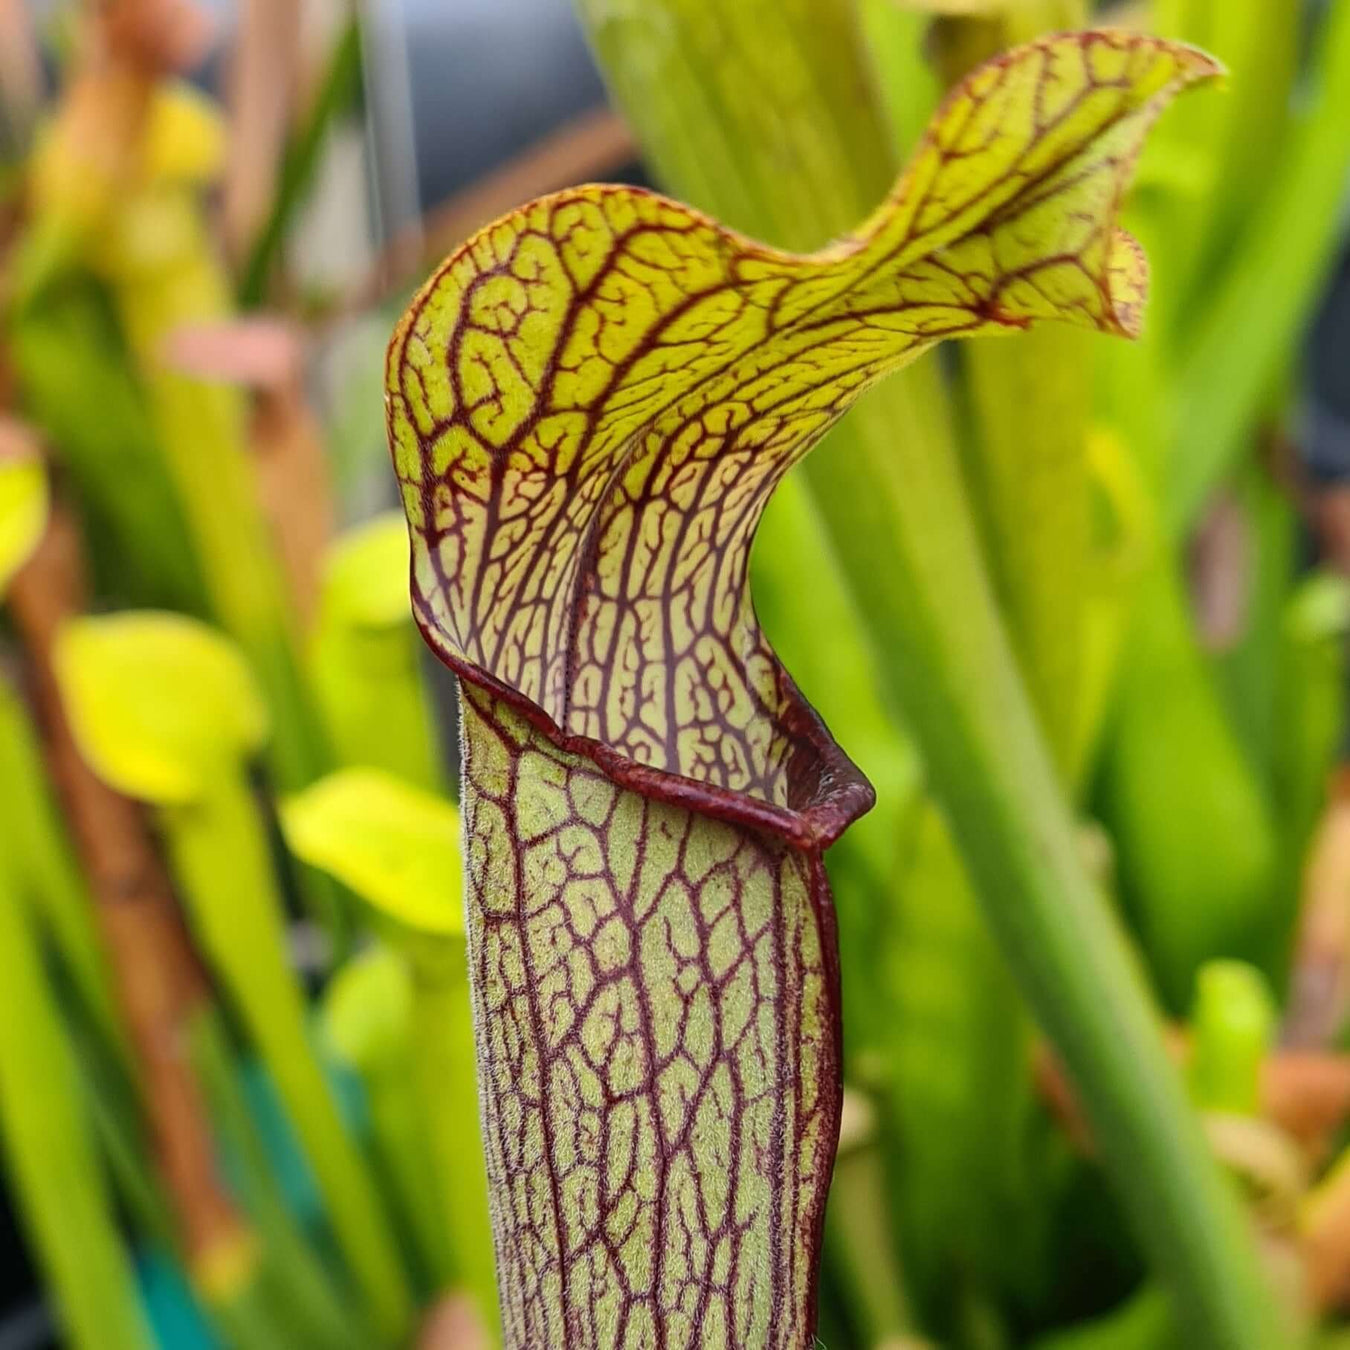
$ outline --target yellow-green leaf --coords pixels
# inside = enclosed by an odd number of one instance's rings
[[[378,769],[353,767],[336,772],[282,803],[281,820],[288,844],[301,859],[332,874],[396,924],[418,934],[452,938],[464,932],[460,885],[459,814],[451,803]]]
[[[333,746],[341,763],[383,768],[414,785],[435,790],[441,782],[437,737],[420,670],[420,647],[413,629],[408,595],[409,549],[406,526],[400,512],[389,512],[348,531],[333,544],[325,558],[320,614],[310,650],[313,684]]]
[[[238,776],[243,759],[259,750],[268,735],[267,713],[251,676],[237,649],[219,633],[196,620],[167,612],[134,611],[70,622],[59,636],[55,666],[75,735],[92,766],[106,781],[129,795],[160,804],[186,803],[200,798],[220,776]]]
[[[45,528],[48,511],[48,491],[45,470],[38,456],[21,455],[0,459],[0,595],[4,594],[13,578],[37,546]]]
[[[341,967],[327,984],[324,993],[320,1024],[324,1043],[340,1061],[374,1078],[387,1071],[404,1072],[410,1053],[413,989],[407,961],[390,947],[378,943]]]
[[[400,513],[388,511],[345,533],[326,554],[324,570],[323,604],[344,622],[363,627],[384,628],[406,621],[409,612],[407,584],[409,565],[409,552],[406,525]]]
[[[228,132],[219,105],[193,86],[183,82],[170,82],[157,88],[150,102],[141,149],[140,176],[145,183],[200,185],[208,183],[222,174],[228,153]]]

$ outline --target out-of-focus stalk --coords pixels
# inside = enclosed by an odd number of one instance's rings
[[[1169,453],[1164,522],[1174,538],[1183,536],[1232,462],[1291,348],[1333,258],[1350,156],[1350,4],[1327,5],[1320,26],[1311,81],[1315,93],[1293,130],[1258,207],[1254,209],[1222,276],[1207,295],[1202,320],[1190,327],[1165,424]]]
[[[384,514],[350,531],[332,546],[325,561],[319,616],[312,647],[312,678],[341,763],[383,768],[407,782],[433,791],[444,784],[437,754],[437,735],[420,672],[421,643],[411,621],[407,599],[409,552],[406,526],[401,512]]]
[[[239,1010],[311,1164],[342,1253],[364,1295],[382,1338],[395,1341],[406,1329],[411,1310],[405,1274],[374,1183],[341,1120],[306,1027],[306,1008],[297,981],[287,964],[287,941],[261,817],[243,778],[221,784],[190,805],[163,807],[162,817],[172,861],[191,911],[195,932]]]
[[[0,1127],[10,1174],[71,1343],[83,1350],[139,1350],[150,1345],[150,1335],[137,1302],[132,1269],[115,1223],[111,1197],[92,1143],[73,1056],[43,964],[38,938],[26,904],[24,867],[33,845],[14,831],[33,815],[24,799],[35,784],[8,774],[0,776],[0,819],[6,824],[0,844],[0,984],[6,1004],[0,1022]],[[41,541],[47,521],[47,496],[41,465],[35,459],[0,460],[0,597]],[[12,729],[11,696],[6,688],[6,729]]]
[[[5,990],[5,1013],[0,1019],[0,1125],[11,1177],[71,1344],[82,1350],[145,1350],[153,1343],[136,1297],[133,1270],[115,1223],[111,1198],[88,1132],[75,1066],[42,965],[39,949],[9,865],[13,840],[0,849],[0,986]]]
[[[869,1100],[846,1089],[841,1117],[839,1146],[826,1216],[826,1262],[835,1254],[851,1318],[860,1331],[862,1343],[869,1350],[901,1350],[914,1327],[906,1289],[900,1277],[899,1260],[892,1235],[884,1164],[875,1143],[876,1116]]]
[[[7,809],[15,847],[12,871],[36,909],[85,1008],[104,1035],[122,1049],[123,1028],[115,1010],[106,958],[91,923],[90,899],[72,859],[49,793],[41,754],[22,700],[6,681],[0,680],[0,781],[13,785]]]
[[[449,1224],[455,1271],[474,1298],[486,1326],[495,1330],[498,1324],[494,1250],[488,1217],[488,1194],[476,1084],[476,1061],[467,970],[462,939],[448,943],[439,957],[429,954],[413,963],[413,1035],[418,1081],[424,1108],[434,1113],[432,1137],[436,1174]]]
[[[71,275],[7,317],[7,353],[16,370],[16,397],[34,424],[41,427],[79,501],[84,537],[100,592],[140,604],[159,605],[205,615],[208,604],[198,562],[146,408],[143,390],[138,386],[108,298],[91,277]]]
[[[1092,395],[1092,362],[1098,347],[1092,335],[1060,325],[1044,325],[1017,342],[969,344],[959,353],[969,386],[973,423],[968,458],[972,495],[995,585],[1043,732],[1068,790],[1082,786],[1085,633],[1093,570],[1088,440]],[[1003,50],[1046,33],[1081,28],[1087,20],[1084,0],[1018,0],[976,16],[951,16],[935,20],[929,42],[945,84],[952,85],[976,65]],[[882,65],[881,79],[896,78]]]
[[[1204,528],[1190,544],[1192,606],[1202,642],[1214,658],[1220,692],[1255,775],[1266,790],[1277,825],[1286,805],[1274,784],[1278,707],[1284,675],[1281,661],[1288,604],[1295,589],[1301,549],[1299,513],[1287,486],[1278,480],[1260,450],[1269,443],[1261,436],[1225,497],[1215,503]]]
[[[307,1031],[304,998],[288,962],[283,913],[263,824],[246,778],[245,759],[259,750],[266,734],[266,712],[245,665],[227,641],[194,621],[167,614],[130,613],[69,624],[60,639],[57,670],[81,747],[102,776],[120,789],[156,805],[197,937],[250,1032],[314,1170],[338,1243],[383,1338],[397,1341],[411,1316],[410,1290],[375,1186],[342,1122]]]
[[[1011,635],[1056,766],[1069,788],[1081,785],[1085,634],[1093,568],[1087,448],[1092,337],[1072,330],[1048,327],[1027,335],[1024,342],[973,344],[964,351],[976,424],[972,439],[971,478],[988,552]]]
[[[1175,563],[1164,549],[1141,580],[1118,679],[1117,698],[1101,788],[1100,805],[1115,837],[1122,888],[1135,902],[1137,926],[1160,990],[1174,1013],[1185,1009],[1198,966],[1217,952],[1260,960],[1277,858],[1271,820],[1264,796],[1231,726],[1192,629],[1186,597]],[[1208,846],[1217,838],[1225,842],[1215,855]]]
[[[220,148],[206,143],[217,131],[212,114],[181,91],[161,92],[152,105],[144,155],[153,160],[155,141],[188,134],[203,142],[200,163],[155,173],[153,165],[144,171],[146,181],[130,189],[109,220],[98,258],[113,293],[128,341],[146,385],[153,422],[194,539],[215,613],[246,652],[269,701],[277,728],[272,754],[279,783],[290,789],[309,781],[326,767],[327,750],[312,700],[308,698],[295,660],[293,619],[275,549],[261,510],[256,477],[249,461],[245,396],[240,390],[184,374],[166,365],[164,344],[175,330],[229,317],[231,310],[228,282],[211,245],[196,193],[218,165]]]
[[[305,1237],[288,1205],[238,1078],[238,1071],[222,1019],[211,1009],[203,1009],[185,1026],[193,1063],[198,1072],[224,1152],[238,1180],[239,1190],[261,1238],[263,1267],[260,1280],[271,1299],[287,1345],[322,1345],[327,1350],[360,1350],[370,1344],[371,1330],[347,1297],[338,1292],[327,1269]]]
[[[282,818],[288,841],[301,858],[332,873],[370,904],[388,938],[407,957],[412,983],[412,1044],[435,1165],[433,1171],[448,1226],[454,1272],[476,1301],[486,1325],[499,1332],[497,1289],[477,1088],[477,1070],[464,938],[464,915],[457,880],[461,875],[458,813],[452,804],[376,769],[351,768],[337,772],[283,805]]]
[[[435,1292],[450,1288],[455,1274],[446,1213],[437,1189],[426,1182],[434,1173],[431,1140],[434,1119],[417,1074],[413,1033],[413,979],[405,956],[381,942],[342,966],[325,989],[322,1017],[323,1042],[336,1061],[359,1075],[364,1091],[372,1155],[394,1201],[402,1231],[413,1245],[422,1287]]]
[[[901,159],[914,148],[942,94],[942,85],[925,52],[931,16],[918,6],[901,5],[891,0],[860,0],[858,15],[866,52],[875,75],[877,97],[893,134],[894,147]]]
[[[216,1177],[211,1134],[180,1035],[192,1007],[206,1004],[207,995],[181,927],[168,883],[139,809],[95,777],[75,743],[52,665],[57,628],[79,611],[82,590],[80,562],[69,520],[58,512],[37,550],[14,582],[9,602],[27,651],[47,755],[90,886],[120,1013],[124,1019],[161,1173],[173,1210],[173,1238],[182,1244],[188,1273],[204,1303],[225,1324],[246,1315],[257,1325],[256,1251],[250,1234]]]
[[[990,924],[1036,1013],[1064,1057],[1136,1231],[1201,1345],[1262,1350],[1283,1337],[1242,1211],[1210,1154],[1161,1042],[1157,1017],[1122,934],[1080,859],[1075,830],[994,604],[952,450],[937,363],[927,361],[895,381],[907,398],[882,393],[858,406],[827,450],[807,462],[805,472],[932,775]],[[881,131],[857,62],[849,5],[745,4],[715,12],[677,0],[582,0],[581,10],[614,92],[664,180],[682,195],[778,243],[823,242],[883,195],[876,169],[865,165]]]
[[[906,1264],[917,1299],[928,1315],[950,1314],[963,1287],[1012,1287],[1046,1247],[1048,1197],[1032,1194],[1028,1185],[1030,1124],[1035,1103],[1029,1066],[1033,1032],[1010,975],[984,923],[950,826],[930,801],[919,812],[903,868],[895,874],[904,902],[887,929],[884,953],[893,1028],[883,1050],[889,1061],[876,1089],[877,1105],[898,1161],[891,1187]],[[1017,1222],[1021,1236],[1015,1253],[997,1240],[1008,1222]]]
[[[1061,1333],[1048,1336],[1035,1342],[1034,1350],[1144,1350],[1181,1350],[1185,1343],[1177,1332],[1175,1319],[1166,1295],[1154,1285],[1147,1285],[1121,1308],[1104,1317]]]

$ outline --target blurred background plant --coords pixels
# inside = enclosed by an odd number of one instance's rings
[[[1203,44],[1229,65],[1229,93],[1188,100],[1153,135],[1126,215],[1153,262],[1153,300],[1143,340],[1131,347],[1057,329],[928,360],[852,416],[775,498],[752,561],[758,609],[788,668],[878,789],[879,805],[831,853],[845,972],[847,1112],[828,1222],[820,1336],[829,1347],[1162,1347],[1176,1342],[1171,1310],[1133,1243],[1070,1083],[984,924],[988,864],[970,850],[962,788],[917,722],[891,627],[897,539],[864,513],[874,445],[953,477],[1092,872],[1128,925],[1214,1149],[1239,1182],[1279,1285],[1329,1346],[1350,1306],[1350,778],[1343,767],[1350,590],[1350,346],[1335,277],[1350,156],[1350,0],[1170,0],[1096,7],[1083,0],[580,0],[465,0],[453,6],[308,0],[106,0],[43,6],[0,0],[0,998],[0,1131],[18,1236],[46,1294],[12,1281],[0,1346],[490,1346],[496,1327],[459,910],[453,683],[424,657],[407,611],[403,525],[392,515],[380,396],[383,344],[407,293],[443,254],[492,217],[543,191],[599,177],[650,180],[773,244],[811,249],[854,224],[879,200],[945,87],[982,58],[1043,31],[1105,21]],[[1305,362],[1302,335],[1322,303],[1319,345]],[[583,32],[615,100],[607,109]]]

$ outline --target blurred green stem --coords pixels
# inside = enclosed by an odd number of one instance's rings
[[[241,778],[219,780],[209,796],[193,804],[162,809],[172,860],[186,896],[199,940],[246,1024],[310,1160],[339,1243],[384,1338],[394,1342],[406,1331],[411,1313],[411,1296],[392,1234],[371,1177],[342,1122],[307,1030],[305,1002],[288,962],[283,912],[258,811],[247,784]]]
[[[1122,1306],[1104,1317],[1035,1342],[1033,1350],[1145,1350],[1179,1350],[1186,1343],[1178,1334],[1172,1308],[1164,1292],[1154,1284],[1147,1284]]]
[[[55,805],[47,790],[46,771],[25,707],[8,682],[0,678],[0,782],[9,785],[6,804],[11,837],[15,841],[14,868],[17,883],[40,917],[82,1002],[107,1045],[119,1051],[124,1069],[129,1061],[126,1033],[116,1009],[106,962],[92,918],[91,903],[64,838]]]
[[[0,985],[6,1002],[0,1021],[0,1118],[12,1181],[71,1344],[81,1350],[147,1350],[153,1341],[138,1304],[132,1268],[114,1220],[110,1193],[91,1141],[73,1058],[43,966],[37,940],[23,908],[10,867],[9,844],[0,853]],[[6,797],[14,785],[5,779]]]
[[[454,1285],[457,1265],[453,1254],[443,1185],[427,1183],[430,1175],[437,1184],[441,1177],[432,1156],[432,1136],[438,1131],[435,1122],[443,1104],[440,1098],[429,1101],[410,1054],[394,1057],[384,1064],[363,1066],[362,1075],[369,1121],[371,1153],[385,1178],[417,1257],[419,1274],[424,1274],[431,1291],[444,1291]]]
[[[312,682],[341,764],[383,768],[407,783],[435,792],[445,788],[438,755],[439,739],[419,664],[426,651],[411,620],[407,599],[408,550],[407,529],[401,512],[381,514],[341,536],[326,552],[319,610],[310,650]]]
[[[456,941],[434,956],[413,957],[413,1042],[417,1073],[432,1142],[437,1184],[442,1194],[455,1269],[476,1302],[487,1326],[500,1336],[495,1261],[477,1089],[477,1072],[467,971],[462,942]]]
[[[15,365],[22,407],[58,451],[61,466],[80,505],[85,546],[93,563],[93,578],[102,592],[129,603],[167,607],[205,616],[207,599],[199,562],[152,426],[143,389],[138,383],[108,297],[91,276],[81,273],[67,276],[30,305],[10,313],[5,349]]]
[[[350,106],[360,89],[361,73],[360,26],[355,16],[347,21],[336,44],[312,107],[285,154],[271,211],[251,250],[238,285],[238,300],[244,308],[256,308],[264,302],[270,274],[284,244],[292,218],[314,178],[327,135],[335,119]]]
[[[1268,805],[1230,722],[1194,630],[1181,570],[1170,548],[1157,553],[1139,582],[1118,677],[1117,694],[1101,778],[1099,804],[1114,834],[1122,890],[1128,897],[1156,985],[1169,1009],[1180,1016],[1190,1001],[1196,970],[1217,952],[1260,960],[1268,923],[1277,847]]]
[[[287,1344],[322,1345],[327,1350],[356,1350],[369,1343],[369,1331],[356,1319],[355,1310],[339,1295],[323,1265],[305,1239],[283,1195],[243,1093],[225,1027],[213,1008],[203,1008],[187,1026],[193,1061],[211,1105],[212,1115],[231,1164],[236,1168],[244,1200],[264,1243],[264,1283],[275,1290],[279,1314],[293,1338]]]
[[[851,1318],[861,1332],[863,1345],[873,1350],[901,1344],[914,1329],[891,1232],[891,1220],[887,1210],[888,1194],[882,1160],[872,1139],[851,1142],[851,1146],[842,1138],[826,1213],[827,1253],[837,1252],[845,1256],[838,1272]],[[849,1100],[846,1095],[845,1119]]]
[[[973,423],[968,456],[972,495],[991,569],[1015,650],[1048,744],[1064,781],[1071,790],[1082,783],[1082,701],[1085,694],[1084,645],[1091,580],[1092,549],[1087,444],[1091,405],[1094,335],[1060,325],[1043,325],[1013,340],[966,344],[959,353],[969,386]],[[935,21],[933,45],[946,85],[953,85],[976,65],[1003,50],[1044,33],[1079,28],[1087,21],[1084,0],[1026,0],[978,17],[955,16]]]
[[[1202,320],[1189,328],[1169,422],[1169,479],[1164,500],[1166,524],[1174,537],[1183,537],[1232,463],[1273,380],[1292,346],[1334,255],[1350,157],[1350,5],[1339,1],[1325,8],[1312,80],[1318,93],[1273,169],[1274,178],[1242,233],[1221,281],[1207,297]]]
[[[312,680],[331,730],[337,759],[343,765],[372,766],[388,770],[408,782],[431,791],[443,791],[445,786],[438,758],[439,741],[418,665],[421,645],[412,626],[406,619],[395,628],[356,625],[340,626],[322,619],[316,637]]]
[[[228,321],[233,315],[228,282],[209,237],[203,208],[191,186],[172,184],[129,191],[112,217],[99,259],[144,386],[155,432],[197,553],[215,616],[246,652],[271,706],[275,730],[271,757],[280,787],[290,791],[309,783],[329,767],[329,753],[314,701],[305,688],[295,651],[296,621],[262,503],[250,453],[247,394],[223,380],[210,381],[174,368],[167,345],[180,330]]]
[[[370,1156],[389,1198],[415,1270],[419,1289],[435,1294],[449,1289],[455,1281],[447,1218],[439,1186],[427,1183],[434,1175],[431,1134],[439,1104],[428,1104],[415,1066],[412,1027],[413,983],[408,958],[385,943],[375,943],[343,966],[326,985],[318,1033],[326,1052],[339,1064],[360,1077],[366,1109]]]
[[[893,0],[860,0],[858,13],[867,57],[876,77],[877,99],[892,130],[893,147],[901,159],[915,146],[941,96],[943,88],[925,54],[926,35],[933,18],[920,9],[898,4]]]

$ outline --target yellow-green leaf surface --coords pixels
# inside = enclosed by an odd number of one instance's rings
[[[48,493],[45,469],[37,456],[20,455],[0,460],[0,596],[4,593],[14,576],[26,561],[39,541],[46,524],[48,509]]]
[[[410,620],[407,596],[409,546],[403,514],[395,510],[376,517],[341,536],[325,555],[319,621],[314,632],[310,656],[313,683],[334,748],[341,762],[383,768],[410,783],[430,789],[440,785],[436,732],[419,671],[420,646]]]
[[[335,876],[395,923],[416,933],[445,937],[461,936],[464,929],[460,893],[459,815],[453,804],[375,768],[350,768],[336,772],[283,803],[280,815],[288,844],[302,860]]]
[[[406,527],[400,513],[388,511],[345,533],[329,550],[324,560],[323,603],[345,625],[384,629],[407,621],[407,577],[409,553]]]
[[[1137,332],[1146,285],[1143,257],[1114,220],[1143,133],[1169,96],[1215,69],[1196,51],[1123,34],[1092,32],[1040,41],[982,67],[949,96],[887,202],[855,234],[815,255],[784,254],[730,232],[696,211],[638,189],[582,187],[530,204],[481,232],[447,262],[416,298],[391,342],[387,387],[390,439],[413,537],[413,607],[431,646],[464,680],[468,929],[504,1326],[509,1346],[809,1345],[822,1214],[839,1121],[839,1040],[836,938],[820,852],[871,801],[871,791],[804,702],[758,628],[745,581],[750,540],[771,489],[868,386],[947,337],[1009,332],[1047,318],[1126,335]]]
[[[126,794],[161,804],[185,803],[200,798],[218,776],[237,776],[243,758],[257,751],[267,736],[267,714],[243,658],[227,639],[198,621],[163,611],[131,611],[109,616],[76,620],[63,629],[55,657],[68,713],[82,749],[99,775]]]
[[[378,943],[341,967],[325,987],[320,1023],[323,1042],[342,1063],[375,1075],[389,1068],[405,1072],[410,1046],[413,995],[408,963],[390,947]]]

